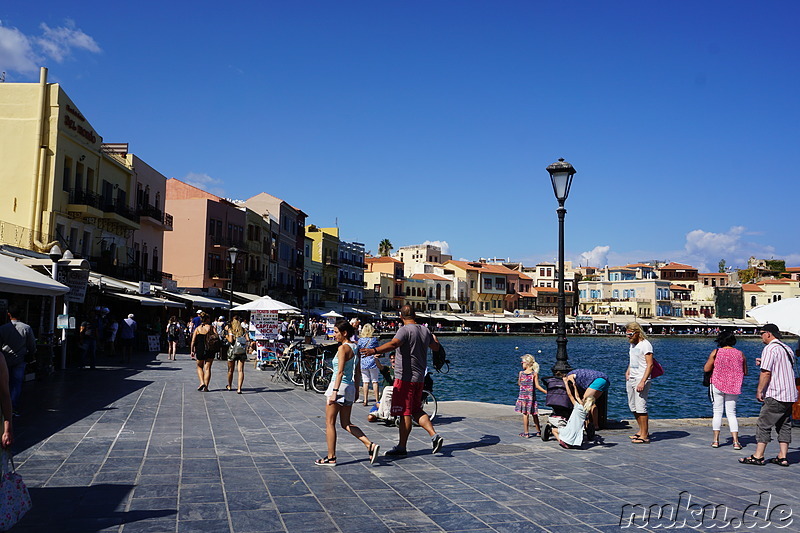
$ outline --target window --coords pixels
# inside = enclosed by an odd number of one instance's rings
[[[215,234],[215,230],[216,224],[215,220],[212,218],[210,219],[209,220],[209,230],[208,234],[212,236]]]
[[[496,289],[501,290],[505,290],[505,279],[503,278],[496,278],[495,283],[495,285]]]
[[[71,185],[72,162],[71,158],[65,156],[64,160],[64,164],[62,180],[62,190],[69,192]]]
[[[491,290],[492,288],[492,279],[490,278],[484,278],[484,289],[487,290]]]

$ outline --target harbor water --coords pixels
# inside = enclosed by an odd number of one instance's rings
[[[527,353],[534,355],[540,364],[540,377],[548,377],[555,360],[556,342],[553,336],[496,336],[487,337],[466,336],[462,337],[445,337],[441,340],[452,363],[449,374],[433,373],[435,394],[440,401],[455,400],[475,401],[513,405],[518,395],[517,376],[521,369],[520,357]],[[664,368],[665,374],[655,379],[650,391],[648,406],[652,418],[688,418],[711,417],[712,411],[707,388],[702,386],[703,366],[711,351],[716,347],[712,338],[650,337],[655,356]],[[590,368],[605,372],[611,380],[609,395],[608,416],[613,419],[630,419],[631,414],[628,408],[623,376],[628,364],[628,342],[624,336],[612,337],[577,336],[569,337],[568,346],[569,363],[574,368]],[[738,416],[756,416],[761,406],[755,399],[755,389],[758,378],[758,369],[755,365],[755,358],[760,356],[763,345],[758,338],[739,338],[736,347],[743,351],[747,360],[748,371],[737,406]],[[540,407],[544,407],[544,395],[539,391],[537,398]]]

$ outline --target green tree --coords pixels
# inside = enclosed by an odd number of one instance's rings
[[[726,267],[726,263],[725,259],[721,259],[718,266],[719,268],[718,272],[723,273],[725,272]]]
[[[385,257],[391,253],[393,246],[389,239],[384,239],[379,243],[378,250],[380,256]]]
[[[756,273],[754,268],[750,267],[751,268],[737,270],[739,282],[745,284],[743,283],[748,283],[752,282],[755,278]]]

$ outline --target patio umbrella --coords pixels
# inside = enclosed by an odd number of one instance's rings
[[[762,325],[768,323],[773,323],[782,331],[788,332],[800,335],[800,298],[790,298],[767,304],[756,307],[746,312],[747,315],[756,320]]]
[[[264,296],[258,299],[232,308],[233,311],[284,311],[301,312],[298,308],[267,296]]]
[[[325,317],[344,318],[343,315],[339,314],[332,310],[327,313],[321,315],[319,316]]]

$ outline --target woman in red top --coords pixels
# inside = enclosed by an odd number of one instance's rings
[[[727,417],[734,449],[738,450],[742,448],[738,438],[738,422],[736,416],[736,402],[741,391],[741,387],[744,377],[747,373],[746,359],[741,351],[732,347],[736,344],[735,335],[730,331],[723,331],[717,337],[715,341],[719,348],[714,350],[710,355],[704,367],[704,372],[712,371],[711,384],[710,388],[713,401],[713,417],[712,422],[713,438],[712,447],[719,448],[719,437],[724,409]]]

